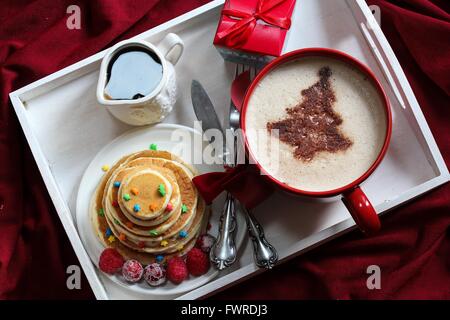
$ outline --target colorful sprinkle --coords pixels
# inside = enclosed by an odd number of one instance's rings
[[[115,200],[113,200],[112,203],[113,207],[118,208],[119,206],[118,202]]]
[[[179,237],[182,238],[186,238],[187,234],[187,232],[183,230],[179,232]]]
[[[165,211],[167,212],[171,212],[173,210],[173,206],[171,202],[169,202],[166,207]]]
[[[152,203],[152,204],[149,205],[149,208],[152,212],[156,210],[157,209],[156,205]]]
[[[105,236],[108,237],[112,235],[112,232],[110,228],[107,228],[105,232]]]
[[[162,247],[166,247],[168,245],[168,241],[164,240],[163,241],[162,240],[160,244]]]
[[[151,236],[157,236],[158,234],[159,233],[155,230],[150,230],[149,233]]]
[[[133,229],[134,225],[131,221],[127,221],[126,224],[127,227],[131,229],[132,227]]]
[[[188,209],[188,207],[184,204],[182,204],[181,211],[182,213],[186,213]]]
[[[144,241],[140,241],[138,244],[139,249],[140,248],[144,248],[145,246],[145,242]]]
[[[114,223],[117,225],[121,225],[120,221],[118,221],[118,220],[114,218]]]
[[[135,204],[133,208],[134,212],[138,212],[142,209],[141,208],[139,204]]]
[[[126,235],[122,233],[119,235],[119,239],[122,241],[125,241],[126,239]]]
[[[113,185],[115,188],[119,188],[121,184],[121,182],[119,181],[115,181],[113,184]]]
[[[101,167],[102,171],[106,172],[107,171],[110,169],[110,166],[105,164],[106,165],[104,165]]]
[[[133,195],[138,195],[139,193],[139,192],[138,188],[134,187],[132,188],[130,189],[132,190],[130,190]]]
[[[158,190],[161,196],[165,196],[166,194],[165,186],[164,184],[160,184],[158,188]]]
[[[111,243],[115,241],[115,237],[112,235],[108,237],[108,241]]]
[[[149,149],[155,151],[157,150],[157,145],[153,143],[151,145],[150,143]]]
[[[180,251],[184,249],[184,245],[180,244],[182,245],[180,245],[176,248],[179,252]]]
[[[98,215],[102,217],[104,217],[104,209],[102,208],[101,207],[98,211]]]
[[[159,263],[163,261],[164,257],[163,255],[157,255],[156,258],[156,262],[158,262]]]
[[[129,194],[125,194],[124,193],[123,198],[125,201],[129,201],[131,198]]]

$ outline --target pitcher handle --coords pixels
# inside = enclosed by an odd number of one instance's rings
[[[161,51],[164,56],[168,61],[174,65],[176,65],[184,50],[184,43],[181,38],[177,35],[173,33],[168,33],[164,38],[158,45],[158,47]]]

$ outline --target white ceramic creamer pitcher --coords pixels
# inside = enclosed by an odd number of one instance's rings
[[[176,101],[177,93],[176,77],[174,66],[182,55],[184,47],[183,42],[176,34],[168,33],[158,45],[154,45],[146,41],[140,40],[126,40],[118,43],[108,50],[101,64],[97,89],[97,99],[99,103],[107,108],[114,117],[128,124],[137,126],[146,125],[162,121],[171,111]],[[141,48],[154,53],[160,60],[162,67],[162,76],[159,83],[151,93],[136,99],[112,99],[107,97],[105,90],[108,80],[108,68],[115,55],[127,48],[137,48]]]

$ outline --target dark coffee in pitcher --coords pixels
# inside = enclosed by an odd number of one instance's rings
[[[150,94],[159,84],[163,76],[163,68],[162,63],[157,54],[145,48],[136,46],[125,48],[119,51],[114,55],[109,64],[107,70],[107,83],[104,92],[106,98],[112,100],[129,100],[142,98]]]

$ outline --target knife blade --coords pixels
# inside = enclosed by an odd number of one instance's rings
[[[218,118],[217,114],[211,101],[206,91],[203,87],[197,80],[193,80],[191,84],[191,97],[194,111],[198,120],[202,122],[203,131],[211,129],[219,129],[223,134],[223,129]]]

